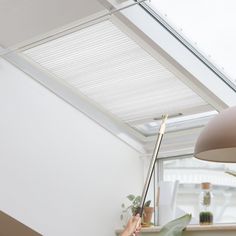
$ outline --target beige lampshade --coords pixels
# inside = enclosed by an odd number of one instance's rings
[[[232,107],[225,110],[212,119],[208,124],[203,130],[200,135],[196,143],[194,152],[194,156],[199,159],[210,161],[221,162],[236,162],[236,107]]]

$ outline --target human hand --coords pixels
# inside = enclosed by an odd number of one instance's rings
[[[123,232],[120,236],[127,236],[134,235],[138,235],[139,231],[140,233],[141,227],[141,218],[139,214],[137,214],[137,215],[130,218]]]

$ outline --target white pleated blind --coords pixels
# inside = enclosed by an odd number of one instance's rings
[[[92,26],[35,47],[27,50],[23,52],[29,59],[35,62],[52,74],[85,95],[99,106],[111,113],[121,120],[130,124],[134,121],[156,117],[166,113],[170,114],[183,112],[188,109],[201,106],[206,104],[204,101],[150,55],[135,42],[109,21],[104,21]]]

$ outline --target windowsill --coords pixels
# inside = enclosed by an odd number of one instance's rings
[[[225,232],[226,231],[236,231],[236,224],[216,224],[214,225],[190,225],[186,227],[186,231],[217,231],[217,232],[221,231]],[[141,232],[144,233],[150,233],[159,232],[161,228],[160,226],[154,226],[152,227],[144,228],[143,227]],[[118,230],[116,230],[116,234],[118,234],[122,232],[122,230],[120,229]]]

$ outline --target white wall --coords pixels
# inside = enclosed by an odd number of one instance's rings
[[[114,230],[119,221],[120,205],[127,194],[132,193],[140,193],[143,179],[142,162],[139,158],[138,153],[68,104],[1,58],[0,63],[0,187],[0,209],[41,233],[50,236],[110,236],[114,234]]]

